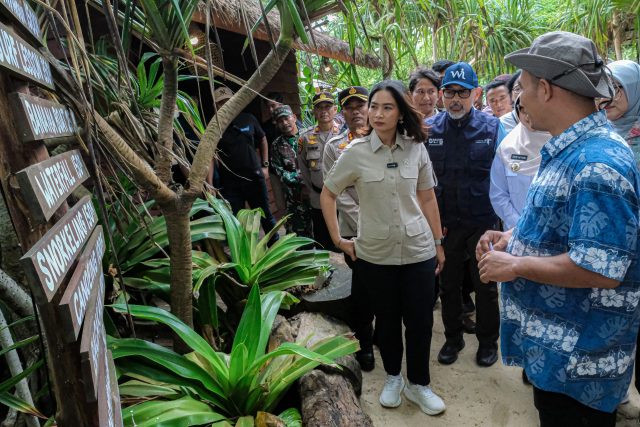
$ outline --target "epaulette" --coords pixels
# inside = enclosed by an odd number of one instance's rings
[[[328,145],[337,141],[341,141],[347,138],[348,134],[348,129],[347,127],[344,131],[337,135],[329,139],[326,144]]]

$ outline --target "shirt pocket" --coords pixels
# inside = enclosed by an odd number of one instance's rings
[[[370,169],[363,172],[362,177],[362,182],[363,186],[364,194],[360,195],[361,199],[368,198],[383,198],[387,197],[384,182],[385,172],[382,170],[374,169]]]
[[[424,251],[433,250],[434,244],[429,231],[428,223],[425,218],[420,218],[405,225],[405,231],[407,238],[405,241],[406,248],[410,256],[424,252]]]
[[[400,167],[400,176],[401,178],[398,184],[398,190],[399,194],[404,195],[415,195],[417,191],[417,183],[419,171],[417,165],[404,165]]]
[[[307,164],[310,170],[320,170],[321,166],[321,161],[320,161],[322,153],[318,146],[312,146],[307,148],[306,152],[306,156]]]

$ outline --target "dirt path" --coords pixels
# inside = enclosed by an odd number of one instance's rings
[[[380,406],[378,398],[384,383],[385,375],[379,355],[376,350],[376,369],[369,373],[363,373],[363,393],[361,397],[363,408],[371,417],[376,427],[445,427],[533,427],[538,426],[537,412],[533,406],[532,387],[522,384],[520,368],[506,367],[499,361],[491,368],[479,368],[474,361],[477,348],[477,341],[474,336],[465,335],[466,346],[455,364],[447,366],[437,364],[437,353],[444,342],[444,334],[440,311],[438,308],[434,313],[434,323],[431,353],[431,369],[432,387],[445,401],[447,409],[442,415],[433,417],[423,414],[417,406],[403,398],[401,406],[395,409],[386,409]],[[631,393],[631,402],[623,407],[623,412],[631,414],[635,413],[637,420],[640,397],[634,388]],[[638,421],[626,419],[619,414],[617,426],[639,426]],[[403,375],[407,378],[403,367]]]

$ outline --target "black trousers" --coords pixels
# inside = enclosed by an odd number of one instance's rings
[[[244,179],[225,175],[221,176],[221,194],[230,204],[235,216],[239,210],[245,208],[245,201],[252,209],[261,208],[265,215],[261,220],[261,224],[265,234],[272,230],[276,223],[275,219],[272,214],[269,207],[269,202],[265,178],[260,170],[250,179]],[[275,235],[273,241],[277,240],[277,235]]]
[[[376,335],[385,371],[390,375],[400,375],[404,350],[402,336],[402,326],[404,322],[405,330],[407,377],[413,384],[428,385],[430,381],[429,361],[433,321],[432,301],[433,297],[436,261],[432,259],[418,263],[401,265],[378,265],[360,259],[356,261],[354,271],[367,291],[376,319]]]
[[[313,237],[319,245],[318,248],[328,250],[335,252],[341,252],[334,245],[332,241],[323,216],[321,209],[311,208],[311,214],[313,226]]]
[[[533,390],[535,406],[539,413],[540,427],[614,427],[616,423],[616,411],[609,413],[597,410],[589,407],[566,395],[559,393],[545,391],[534,387]]]
[[[440,295],[442,303],[442,316],[445,329],[445,334],[447,342],[459,342],[463,336],[463,325],[462,320],[463,314],[461,293],[465,274],[465,268],[469,268],[471,279],[474,285],[476,304],[476,336],[481,346],[496,346],[499,335],[499,311],[497,286],[495,282],[488,284],[481,283],[477,263],[475,259],[475,248],[479,239],[486,229],[456,227],[449,229],[443,245],[444,247],[446,260],[444,268],[441,274],[440,289]],[[471,259],[468,267],[465,261]]]
[[[355,263],[350,256],[343,254],[346,264],[352,269],[351,292],[348,303],[350,311],[345,317],[349,319],[348,322],[356,337],[359,341],[361,350],[366,351],[372,351],[373,347],[373,324],[374,314],[365,283],[360,279],[355,269]]]

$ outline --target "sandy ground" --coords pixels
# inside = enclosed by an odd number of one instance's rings
[[[465,334],[466,347],[462,351],[454,364],[446,366],[437,363],[437,354],[444,342],[444,333],[439,306],[434,313],[434,323],[431,353],[431,384],[434,391],[444,400],[447,407],[446,411],[438,416],[429,416],[421,412],[418,406],[404,398],[400,407],[393,409],[386,409],[379,405],[378,398],[386,377],[379,354],[376,349],[376,367],[371,373],[363,373],[363,392],[361,398],[362,407],[371,417],[375,426],[404,427],[438,426],[457,427],[504,427],[508,426],[519,427],[538,426],[537,412],[533,405],[532,389],[521,381],[521,369],[502,365],[500,359],[493,367],[483,368],[476,365],[475,358],[478,343],[475,336]],[[632,386],[629,404],[623,405],[619,413],[617,426],[639,426],[638,417],[640,397]],[[406,380],[406,372],[403,366],[403,374]]]

